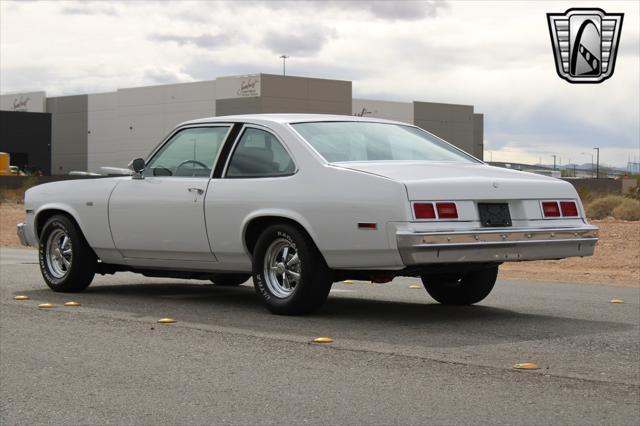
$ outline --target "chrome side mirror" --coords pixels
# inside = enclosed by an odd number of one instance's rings
[[[145,166],[145,160],[141,158],[137,158],[133,160],[128,164],[128,168],[133,172],[132,178],[135,179],[142,179],[144,178],[141,173],[144,170]]]

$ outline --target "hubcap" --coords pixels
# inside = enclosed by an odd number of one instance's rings
[[[46,242],[45,253],[46,263],[50,273],[54,277],[58,279],[64,278],[68,273],[71,267],[72,261],[72,248],[71,239],[63,229],[55,229],[49,236]]]
[[[279,298],[285,298],[291,295],[300,281],[301,277],[301,263],[296,249],[289,241],[283,238],[278,238],[270,245],[266,251],[264,262],[264,275],[267,286],[273,295]]]

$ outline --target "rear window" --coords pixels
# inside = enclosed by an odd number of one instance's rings
[[[458,150],[427,132],[414,127],[393,124],[369,122],[309,122],[292,124],[293,128],[321,155],[329,162],[347,162],[409,160],[444,162],[460,162],[469,163],[478,162],[474,158]]]

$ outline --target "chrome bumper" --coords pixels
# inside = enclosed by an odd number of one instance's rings
[[[24,246],[32,246],[35,245],[31,243],[28,238],[26,230],[27,225],[25,223],[21,223],[17,225],[17,235],[19,239],[21,244]]]
[[[507,228],[493,229],[487,228],[461,231],[423,232],[418,233],[401,231],[396,234],[398,249],[405,265],[413,265],[443,263],[486,262],[500,262],[549,259],[558,259],[575,256],[592,256],[598,238],[598,227],[588,225],[583,227],[569,228]]]

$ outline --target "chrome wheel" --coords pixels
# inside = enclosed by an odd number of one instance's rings
[[[301,263],[296,248],[289,240],[282,238],[278,238],[270,244],[266,251],[264,259],[264,275],[266,283],[271,293],[276,297],[281,298],[285,298],[291,295],[295,290],[301,279]]]
[[[72,246],[71,239],[63,229],[56,229],[48,236],[45,247],[45,260],[50,274],[57,279],[62,279],[68,274],[71,268],[73,258],[72,251]]]

